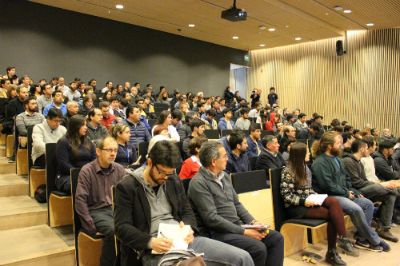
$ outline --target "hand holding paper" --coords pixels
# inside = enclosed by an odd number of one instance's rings
[[[308,196],[305,201],[306,203],[306,207],[319,206],[321,206],[322,205],[324,201],[328,196],[327,194],[312,194]]]

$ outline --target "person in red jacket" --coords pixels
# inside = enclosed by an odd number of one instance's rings
[[[200,160],[199,157],[199,151],[203,143],[208,141],[206,138],[202,137],[195,137],[190,140],[189,145],[189,149],[190,153],[192,156],[187,159],[183,162],[179,176],[181,180],[185,179],[189,179],[193,177],[199,170],[201,166]]]
[[[270,131],[274,131],[274,132],[276,131],[275,124],[275,119],[276,115],[275,112],[271,112],[269,115],[269,120],[266,121],[265,126],[265,130]]]

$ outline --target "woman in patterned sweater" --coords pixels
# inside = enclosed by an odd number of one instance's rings
[[[315,194],[311,185],[311,172],[305,163],[309,160],[310,154],[306,144],[298,142],[292,144],[289,154],[289,159],[287,167],[282,171],[281,190],[281,194],[284,200],[287,214],[290,218],[321,219],[327,220],[328,224],[327,228],[328,244],[328,250],[326,256],[326,261],[333,265],[346,265],[339,255],[336,249],[337,235],[338,237],[338,246],[346,253],[353,256],[358,256],[358,252],[352,245],[350,241],[345,237],[346,233],[344,223],[344,216],[341,208],[337,200],[332,197],[327,197],[320,206],[312,202],[309,197],[311,194]]]

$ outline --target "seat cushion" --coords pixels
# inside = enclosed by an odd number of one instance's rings
[[[306,226],[312,227],[316,227],[323,224],[327,222],[326,220],[320,219],[291,219],[284,221],[284,224],[288,223],[299,224]]]

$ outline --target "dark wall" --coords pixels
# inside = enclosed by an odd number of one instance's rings
[[[184,91],[196,91],[203,90],[206,95],[221,94],[225,86],[229,84],[229,73],[230,63],[244,64],[243,58],[246,52],[149,29],[55,8],[20,0],[0,0],[0,73],[4,73],[7,66],[11,65],[16,66],[18,75],[29,74],[35,80],[61,75],[69,81],[77,76],[86,81],[92,78],[97,79],[99,88],[108,80],[112,80],[116,84],[128,80],[132,82],[138,81],[142,83],[142,88],[147,83],[152,83],[154,88],[164,85],[171,89],[178,88]]]

